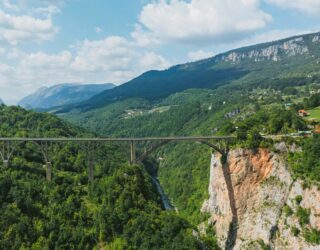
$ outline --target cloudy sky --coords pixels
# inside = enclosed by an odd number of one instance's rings
[[[320,31],[320,0],[0,0],[0,97],[6,102],[11,104],[42,86],[48,86],[61,83],[104,83],[109,82],[120,84],[150,69],[165,69],[175,64],[202,59],[233,48],[272,40],[302,33]]]

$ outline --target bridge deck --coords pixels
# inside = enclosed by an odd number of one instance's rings
[[[233,136],[184,136],[186,137],[181,136],[181,137],[170,136],[168,137],[150,137],[118,138],[17,138],[13,137],[5,138],[0,138],[0,141],[24,142],[32,141],[33,142],[85,142],[89,141],[96,142],[128,142],[151,141],[191,141],[214,140],[227,140],[236,138]]]

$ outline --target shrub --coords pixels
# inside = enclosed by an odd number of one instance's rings
[[[293,211],[290,206],[286,205],[285,205],[283,209],[283,211],[286,217],[288,217],[292,215],[293,213]]]
[[[300,234],[300,230],[294,226],[292,227],[291,228],[291,232],[295,237],[299,235]]]
[[[306,229],[303,234],[304,237],[306,241],[312,244],[320,244],[320,232],[315,229],[310,229],[312,230]]]
[[[310,218],[310,210],[308,209],[302,208],[300,205],[297,210],[296,215],[298,217],[300,225],[303,226],[307,224],[309,224]]]
[[[295,201],[297,205],[300,205],[301,201],[302,203],[303,197],[300,195],[299,195],[295,197]]]

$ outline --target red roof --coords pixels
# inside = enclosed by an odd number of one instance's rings
[[[300,113],[308,113],[306,111],[302,109],[302,110],[297,111]]]

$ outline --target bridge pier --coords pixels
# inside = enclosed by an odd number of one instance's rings
[[[46,162],[46,180],[49,182],[51,182],[52,178],[52,163],[50,162]]]
[[[13,154],[19,144],[20,143],[8,141],[2,140],[0,140],[0,145],[1,147],[0,152],[0,156],[3,162],[4,167],[7,168],[9,167],[10,161]]]
[[[130,146],[131,146],[130,155],[130,163],[131,165],[136,164],[136,149],[134,141],[131,141]]]
[[[93,183],[94,179],[94,175],[95,161],[95,151],[97,147],[96,143],[92,142],[87,142],[86,151],[87,149],[87,167],[88,181],[89,183]]]
[[[94,180],[94,166],[93,162],[90,162],[88,166],[88,179],[90,183],[91,181],[91,184]]]
[[[8,168],[9,166],[9,160],[3,160],[3,164],[5,168]]]

